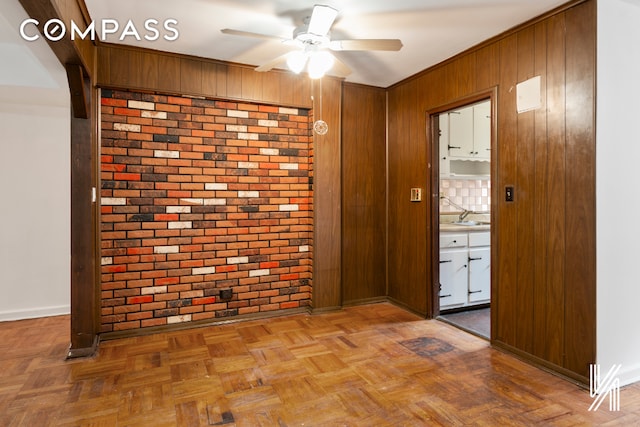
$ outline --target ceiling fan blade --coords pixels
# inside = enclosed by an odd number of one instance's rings
[[[320,36],[326,36],[334,22],[338,14],[337,10],[331,7],[322,5],[315,5],[308,25],[308,32]]]
[[[232,35],[248,37],[267,39],[271,40],[286,41],[286,39],[281,38],[281,37],[263,34],[245,31],[225,28],[220,31],[225,34]]]
[[[260,72],[266,72],[271,70],[282,64],[286,63],[287,60],[291,54],[291,52],[289,52],[274,59],[255,68],[254,70]]]
[[[352,70],[343,62],[334,55],[334,63],[332,68],[331,69],[328,73],[329,74],[334,75],[338,77],[346,77],[352,73]]]
[[[398,39],[355,39],[351,40],[335,40],[330,42],[329,49],[336,51],[358,51],[367,50],[390,51],[398,51],[403,47],[402,42]]]

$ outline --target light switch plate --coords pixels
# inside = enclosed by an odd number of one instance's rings
[[[420,188],[411,188],[411,196],[410,201],[413,202],[420,202],[422,199],[422,189]]]

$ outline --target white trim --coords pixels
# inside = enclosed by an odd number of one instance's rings
[[[11,311],[0,312],[0,322],[37,318],[70,314],[70,305],[65,305],[63,306],[57,306]]]
[[[620,385],[621,387],[635,383],[640,381],[640,363],[627,367],[623,364],[616,377],[620,380]]]

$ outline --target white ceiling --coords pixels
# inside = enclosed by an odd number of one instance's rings
[[[565,0],[302,0],[85,0],[92,19],[99,25],[103,19],[115,19],[123,26],[131,19],[144,36],[144,20],[154,18],[161,22],[170,18],[178,20],[179,39],[171,42],[162,39],[154,41],[138,41],[131,35],[120,41],[118,34],[106,38],[108,42],[120,43],[197,56],[253,65],[260,65],[292,49],[276,41],[248,38],[222,34],[219,30],[226,28],[276,35],[288,38],[304,16],[308,15],[314,4],[327,4],[341,11],[331,32],[334,38],[400,38],[404,45],[400,52],[340,52],[336,55],[354,71],[346,81],[386,87],[456,54],[478,43],[566,2]]]

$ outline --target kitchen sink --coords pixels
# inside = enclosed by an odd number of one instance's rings
[[[457,221],[452,223],[456,225],[467,226],[486,225],[490,224],[486,222],[467,220],[465,221]]]

